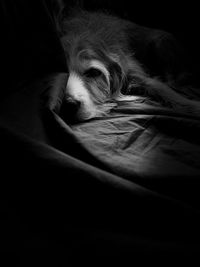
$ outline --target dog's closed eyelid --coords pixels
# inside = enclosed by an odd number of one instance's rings
[[[94,67],[90,68],[84,72],[84,75],[89,78],[95,78],[99,77],[103,74],[102,71],[96,68],[92,68]]]

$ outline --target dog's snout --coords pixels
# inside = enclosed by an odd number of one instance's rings
[[[71,97],[65,97],[62,103],[60,111],[60,116],[67,122],[73,123],[77,118],[77,114],[81,106],[81,101],[78,100]]]
[[[66,97],[65,101],[64,102],[66,103],[63,103],[67,106],[65,107],[72,112],[76,113],[80,107],[81,105],[81,101],[73,98],[71,97]]]
[[[74,106],[80,106],[81,102],[81,101],[72,97],[66,97],[65,100],[67,104]]]

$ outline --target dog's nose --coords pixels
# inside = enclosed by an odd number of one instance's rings
[[[78,100],[71,97],[66,97],[64,103],[64,104],[66,107],[66,109],[74,113],[76,113],[80,107],[81,106],[81,102]]]
[[[71,97],[65,97],[65,98],[62,103],[60,111],[60,116],[67,122],[72,123],[76,121],[76,119],[77,113],[81,105],[81,102],[78,100]]]

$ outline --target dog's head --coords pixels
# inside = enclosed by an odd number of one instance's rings
[[[111,28],[103,27],[101,21],[105,21],[105,17],[99,18],[95,14],[91,15],[84,12],[65,21],[64,26],[65,31],[61,39],[65,52],[69,73],[69,77],[66,89],[65,101],[65,105],[70,118],[73,117],[77,120],[81,121],[96,117],[103,116],[115,106],[115,96],[118,95],[121,89],[125,75],[124,74],[124,68],[122,63],[124,59],[119,43],[112,39],[113,33]]]
[[[61,39],[65,52],[67,63],[69,70],[69,77],[66,89],[65,104],[68,109],[67,113],[71,119],[74,116],[76,120],[83,121],[95,117],[103,116],[113,108],[116,104],[116,99],[127,85],[129,74],[134,70],[138,73],[141,71],[139,66],[132,58],[127,48],[126,37],[124,33],[121,21],[112,17],[99,14],[78,13],[80,14],[65,21],[64,26],[65,31]]]
[[[77,39],[76,42],[69,45],[66,52],[69,71],[69,76],[66,89],[65,100],[65,104],[68,105],[68,109],[72,116],[81,121],[96,117],[103,116],[116,105],[114,100],[116,95],[120,92],[123,81],[123,71],[121,67],[118,55],[109,53],[99,42],[94,44],[81,42],[81,46]]]

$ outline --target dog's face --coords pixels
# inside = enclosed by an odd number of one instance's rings
[[[85,43],[83,39],[66,41],[66,36],[65,39],[65,50],[69,72],[69,76],[66,88],[65,101],[65,105],[68,106],[68,110],[69,116],[77,121],[81,121],[103,116],[109,112],[115,105],[116,107],[115,97],[120,89],[122,78],[122,71],[119,60],[118,55],[109,52],[100,42],[95,40],[94,43],[86,41]]]
[[[76,120],[81,121],[105,115],[117,104],[116,100],[124,88],[128,88],[128,83],[135,84],[129,78],[135,73],[141,73],[142,70],[135,60],[132,60],[132,53],[129,52],[126,35],[123,31],[123,26],[120,20],[113,19],[112,17],[84,12],[74,16],[64,22],[64,31],[61,40],[64,49],[69,72],[69,77],[66,89],[65,103],[68,108],[66,112],[70,118],[74,117]]]
[[[139,102],[149,100],[155,102],[160,102],[168,107],[174,106],[175,110],[177,106],[184,111],[184,106],[193,106],[175,93],[168,86],[161,82],[156,78],[151,78],[145,66],[141,65],[137,60],[137,56],[144,53],[144,59],[148,55],[147,45],[152,44],[153,50],[157,48],[157,43],[154,43],[153,39],[160,40],[164,33],[138,26],[118,18],[100,13],[93,13],[83,11],[70,14],[68,18],[63,20],[60,30],[61,42],[65,52],[66,60],[69,71],[69,78],[66,86],[65,95],[64,108],[64,113],[70,120],[81,121],[103,116],[121,101],[135,101]],[[154,60],[161,63],[159,56]],[[195,114],[199,112],[199,108],[196,109]],[[155,36],[151,40],[151,33]],[[160,49],[158,55],[163,51]],[[142,40],[144,36],[144,44]],[[138,50],[139,54],[135,52]],[[147,57],[148,65],[149,61]]]
[[[78,52],[69,59],[69,65],[68,63],[69,71],[69,77],[66,90],[66,102],[72,106],[74,106],[74,114],[78,120],[84,120],[103,115],[106,112],[105,108],[110,106],[104,104],[110,100],[110,74],[106,66],[103,62],[88,54],[92,52],[86,49]]]

